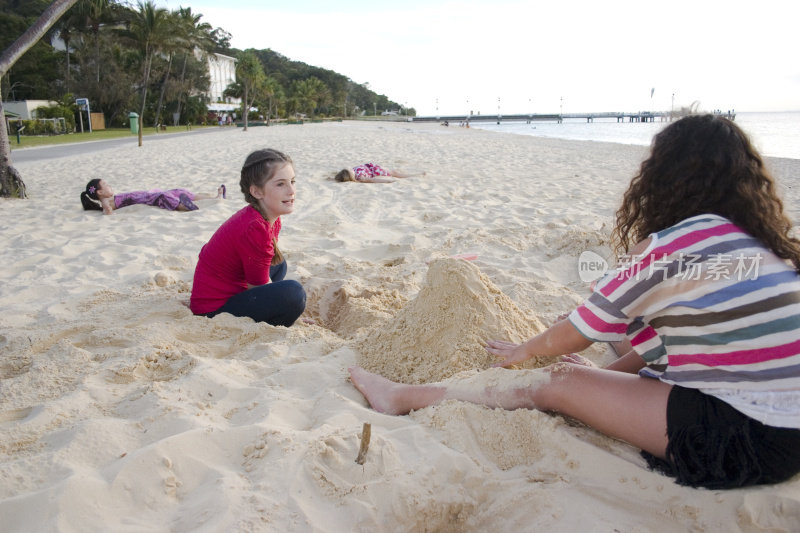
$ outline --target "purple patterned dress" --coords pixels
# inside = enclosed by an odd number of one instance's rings
[[[186,189],[181,188],[166,190],[155,189],[148,191],[135,191],[117,194],[114,197],[115,209],[137,204],[153,206],[173,211],[182,205],[188,210],[194,210],[199,209],[192,201],[196,195]]]

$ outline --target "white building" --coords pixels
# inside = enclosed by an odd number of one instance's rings
[[[47,107],[58,103],[57,102],[44,100],[26,100],[24,101],[13,101],[3,102],[2,104],[5,111],[15,114],[21,119],[28,120],[37,118],[37,109],[40,107]]]
[[[208,95],[209,99],[208,110],[229,113],[241,110],[241,98],[223,97],[223,92],[230,84],[235,82],[236,78],[235,70],[236,66],[236,59],[225,55],[212,53],[208,54],[207,65],[210,81],[210,85]],[[36,118],[36,108],[56,103],[42,100],[29,100],[18,102],[3,102],[3,107],[23,119],[29,119]]]
[[[236,76],[235,72],[236,64],[236,59],[232,57],[216,53],[208,54],[208,70],[210,78],[209,97],[210,101],[207,108],[211,111],[217,111],[230,112],[241,108],[241,98],[224,97],[223,93],[228,86],[236,81]]]

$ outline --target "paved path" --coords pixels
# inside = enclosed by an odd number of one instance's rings
[[[11,160],[12,165],[16,163],[64,157],[89,153],[109,149],[128,144],[138,145],[138,136],[125,137],[98,141],[91,141],[18,149],[13,148],[14,138],[12,142]],[[212,132],[219,132],[220,128],[200,128],[195,130],[172,133],[161,133],[154,135],[149,135],[142,140],[144,144],[178,136],[197,135]],[[241,131],[241,128],[230,128],[231,131]]]

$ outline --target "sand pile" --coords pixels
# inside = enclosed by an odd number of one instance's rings
[[[463,371],[488,368],[496,361],[484,348],[486,340],[499,339],[521,342],[542,331],[544,327],[540,320],[528,316],[504,294],[473,264],[465,260],[446,258],[431,262],[421,290],[393,319],[372,331],[359,346],[360,357],[357,363],[392,380],[407,383],[420,383],[440,381]],[[540,366],[550,361],[531,361],[526,366]]]

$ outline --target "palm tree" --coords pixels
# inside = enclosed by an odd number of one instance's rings
[[[243,98],[242,99],[244,123],[244,131],[247,131],[249,110],[252,103],[251,98],[253,90],[258,84],[260,84],[265,76],[262,64],[256,55],[251,49],[241,54],[237,61],[236,72],[237,82],[241,85]]]
[[[279,96],[280,90],[280,86],[274,78],[269,76],[265,76],[263,84],[263,96],[267,101],[267,110],[266,117],[267,125],[270,125],[273,103],[275,103]]]
[[[309,91],[312,96],[312,109],[317,110],[328,103],[330,97],[330,93],[326,85],[321,80],[313,76],[306,80],[309,87]]]
[[[78,9],[81,0],[64,14],[53,27],[53,32],[64,42],[65,48],[66,65],[65,72],[65,93],[70,93],[71,61],[71,55],[72,49],[71,44],[76,33],[79,33],[84,27],[85,23],[85,19]]]
[[[212,37],[212,28],[210,24],[200,21],[203,15],[199,14],[195,15],[192,11],[190,7],[186,8],[181,7],[178,11],[178,18],[180,22],[179,29],[184,46],[184,50],[183,61],[179,84],[180,90],[178,97],[177,115],[180,115],[183,101],[185,77],[188,59],[195,51],[199,51],[202,57],[205,58],[206,54],[211,51],[214,45],[214,41]]]
[[[50,29],[78,0],[54,0],[52,4],[44,11],[32,26],[28,28],[25,32],[0,55],[0,78],[6,75],[9,69],[33,46],[47,33]],[[26,198],[25,186],[18,172],[11,164],[9,139],[5,124],[5,115],[0,98],[0,196],[5,197],[15,196],[19,198]]]
[[[292,97],[296,110],[301,111],[308,114],[312,114],[319,104],[326,96],[327,92],[327,88],[323,82],[314,76],[303,80],[297,80],[292,83]]]
[[[162,80],[160,93],[154,117],[154,128],[160,123],[160,118],[164,97],[169,80],[173,59],[176,52],[185,45],[182,32],[182,23],[177,12],[170,12],[167,18],[167,23],[170,27],[168,33],[171,37],[163,43],[162,51],[168,54],[167,68]]]
[[[89,31],[93,37],[95,52],[95,78],[97,83],[100,84],[100,59],[99,34],[101,25],[106,22],[111,22],[111,15],[117,5],[111,0],[79,0],[76,9],[80,15],[84,17],[84,23],[83,27]]]
[[[140,0],[138,4],[138,10],[133,12],[133,16],[128,23],[128,28],[122,33],[137,46],[140,53],[142,62],[141,81],[141,101],[139,117],[139,146],[142,146],[142,131],[143,117],[146,106],[147,91],[150,79],[153,59],[158,52],[162,50],[170,37],[168,33],[170,28],[168,21],[169,12],[163,8],[157,8],[151,0],[144,2]]]

